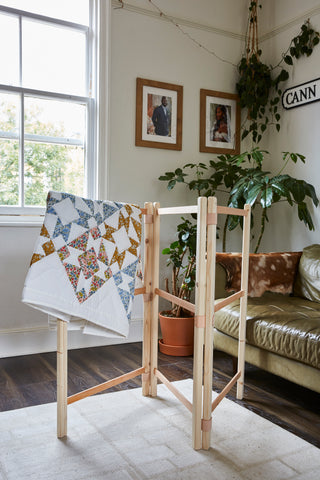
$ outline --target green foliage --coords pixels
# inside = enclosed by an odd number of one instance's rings
[[[205,164],[201,163],[195,164],[190,163],[185,165],[181,168],[176,169],[174,172],[166,172],[165,175],[159,177],[159,180],[168,182],[167,189],[171,190],[175,187],[176,183],[183,183],[187,185],[189,189],[193,191],[197,191],[199,197],[203,191],[209,188],[209,184],[207,179],[203,180],[203,175],[208,168]],[[185,169],[190,169],[195,175],[195,179],[193,179],[189,182],[185,180],[188,174],[183,171]]]
[[[284,200],[292,207],[296,206],[299,220],[303,221],[309,230],[314,230],[314,226],[308,206],[310,201],[317,207],[319,202],[314,188],[311,184],[282,173],[290,162],[296,163],[301,160],[305,164],[305,157],[299,153],[283,152],[282,157],[283,165],[279,172],[273,176],[270,171],[263,170],[263,164],[267,151],[255,147],[252,151],[233,156],[229,155],[219,155],[217,161],[211,160],[208,167],[203,164],[187,164],[182,169],[178,169],[173,172],[168,172],[158,180],[168,181],[167,187],[170,191],[177,184],[176,177],[183,178],[183,182],[191,191],[196,182],[198,195],[207,196],[215,196],[217,192],[223,192],[229,195],[228,206],[236,208],[243,208],[246,203],[250,204],[252,208],[252,226],[257,204],[261,207],[262,211],[260,223],[260,232],[254,252],[258,251],[265,228],[265,224],[268,220],[267,211],[275,204]],[[223,250],[226,251],[226,239],[227,231],[231,231],[238,227],[242,227],[242,217],[236,216],[227,216],[223,231]],[[191,175],[195,172],[201,172],[200,178],[196,173],[196,179]],[[202,175],[207,172],[207,178]],[[185,169],[190,170],[186,173]]]
[[[38,142],[26,142],[24,151],[25,197],[25,205],[45,205],[48,190],[68,191],[77,194],[83,194],[83,150],[79,147],[73,147],[55,144],[46,144]],[[19,205],[19,145],[17,140],[0,139],[0,205]],[[43,123],[39,121],[39,110],[35,108],[25,117],[25,129],[37,135],[61,137],[65,136],[64,130],[59,124]],[[15,131],[17,114],[15,104],[0,103],[0,130],[9,132]]]
[[[299,159],[305,163],[305,156],[295,153],[283,152],[283,156],[284,166],[277,175],[271,177],[270,172],[262,170],[262,163],[256,165],[256,167],[244,169],[242,177],[236,182],[230,193],[229,206],[236,208],[242,208],[246,203],[251,205],[253,210],[257,204],[261,206],[262,210],[260,229],[260,234],[255,249],[255,254],[258,251],[265,228],[265,222],[268,221],[267,210],[273,205],[281,201],[285,201],[291,206],[297,206],[297,211],[299,220],[303,221],[310,230],[314,230],[314,225],[306,201],[308,197],[317,208],[319,202],[314,187],[305,181],[294,178],[287,174],[281,173],[291,159],[295,164]],[[240,217],[232,216],[228,225],[230,231],[235,228],[241,223]],[[256,149],[256,153],[262,152]]]
[[[197,228],[196,224],[182,217],[180,218],[184,221],[177,226],[177,239],[166,248],[161,253],[168,256],[167,265],[172,267],[172,282],[171,286],[172,294],[178,297],[188,301],[195,286],[196,264],[196,248]],[[174,316],[180,316],[182,308],[176,305],[172,308],[171,313]],[[167,278],[166,283],[166,289],[169,293],[169,282]]]
[[[238,66],[239,78],[236,86],[238,94],[240,98],[240,107],[247,110],[247,121],[243,129],[241,138],[244,139],[250,134],[254,143],[259,143],[263,134],[269,126],[274,125],[277,131],[280,131],[280,116],[279,108],[282,91],[280,84],[287,81],[289,77],[289,72],[280,65],[284,63],[289,66],[293,65],[294,59],[299,59],[302,55],[310,56],[314,48],[319,43],[320,35],[310,25],[308,20],[302,26],[299,34],[293,38],[286,52],[282,55],[282,59],[275,67],[262,63],[260,59],[262,52],[253,53],[249,58],[243,57],[240,61]],[[248,10],[251,12],[253,4]],[[250,2],[254,4],[257,2]]]
[[[314,47],[319,44],[319,32],[315,31],[310,25],[309,20],[302,25],[301,29],[300,34],[292,39],[291,43],[289,48],[290,54],[285,55],[284,60],[288,65],[293,65],[293,57],[298,59],[305,54],[308,58],[312,53]]]
[[[19,197],[18,184],[19,186],[19,172],[18,163],[19,155],[18,142],[0,139],[0,204],[11,205],[17,205]]]

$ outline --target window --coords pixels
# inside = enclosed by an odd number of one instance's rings
[[[0,68],[0,213],[5,214],[42,214],[48,190],[59,190],[79,195],[94,196],[96,164],[95,159],[95,107],[94,35],[95,0],[56,0],[50,3],[39,0],[0,0]]]

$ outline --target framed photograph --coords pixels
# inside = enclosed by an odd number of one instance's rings
[[[200,91],[200,152],[203,152],[235,155],[240,153],[240,113],[239,98],[236,94],[232,94],[202,89]]]
[[[139,78],[137,78],[136,85],[136,130],[135,145],[138,146],[176,150],[182,150],[182,118],[183,88],[182,86],[161,82]]]

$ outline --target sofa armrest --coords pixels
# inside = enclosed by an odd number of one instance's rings
[[[216,266],[215,287],[215,299],[217,299],[224,298],[228,296],[228,292],[226,290],[227,280],[227,276],[225,268],[220,264],[216,262]]]
[[[273,253],[250,254],[249,263],[248,295],[252,297],[258,297],[267,291],[284,294],[291,294],[293,291],[293,284],[298,271],[298,265],[302,252],[271,252]],[[216,253],[216,262],[225,268],[227,276],[226,290],[229,292],[240,290],[241,278],[241,271],[242,253]]]

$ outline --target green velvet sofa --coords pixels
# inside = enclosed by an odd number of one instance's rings
[[[246,332],[246,361],[262,369],[320,393],[320,245],[311,245],[302,252],[274,254],[261,254],[260,258],[250,254],[249,271],[249,290]],[[238,340],[239,299],[216,313],[214,319],[214,347],[237,358]],[[224,297],[236,290],[233,280],[234,272],[239,272],[239,258],[231,254],[218,254],[217,259],[216,278],[216,299]],[[286,260],[286,269],[278,262],[277,255]],[[263,284],[265,292],[261,293],[261,284]],[[275,272],[280,273],[274,281]],[[259,273],[257,281],[255,273]],[[237,259],[238,265],[233,266]],[[259,286],[255,292],[255,285]]]

